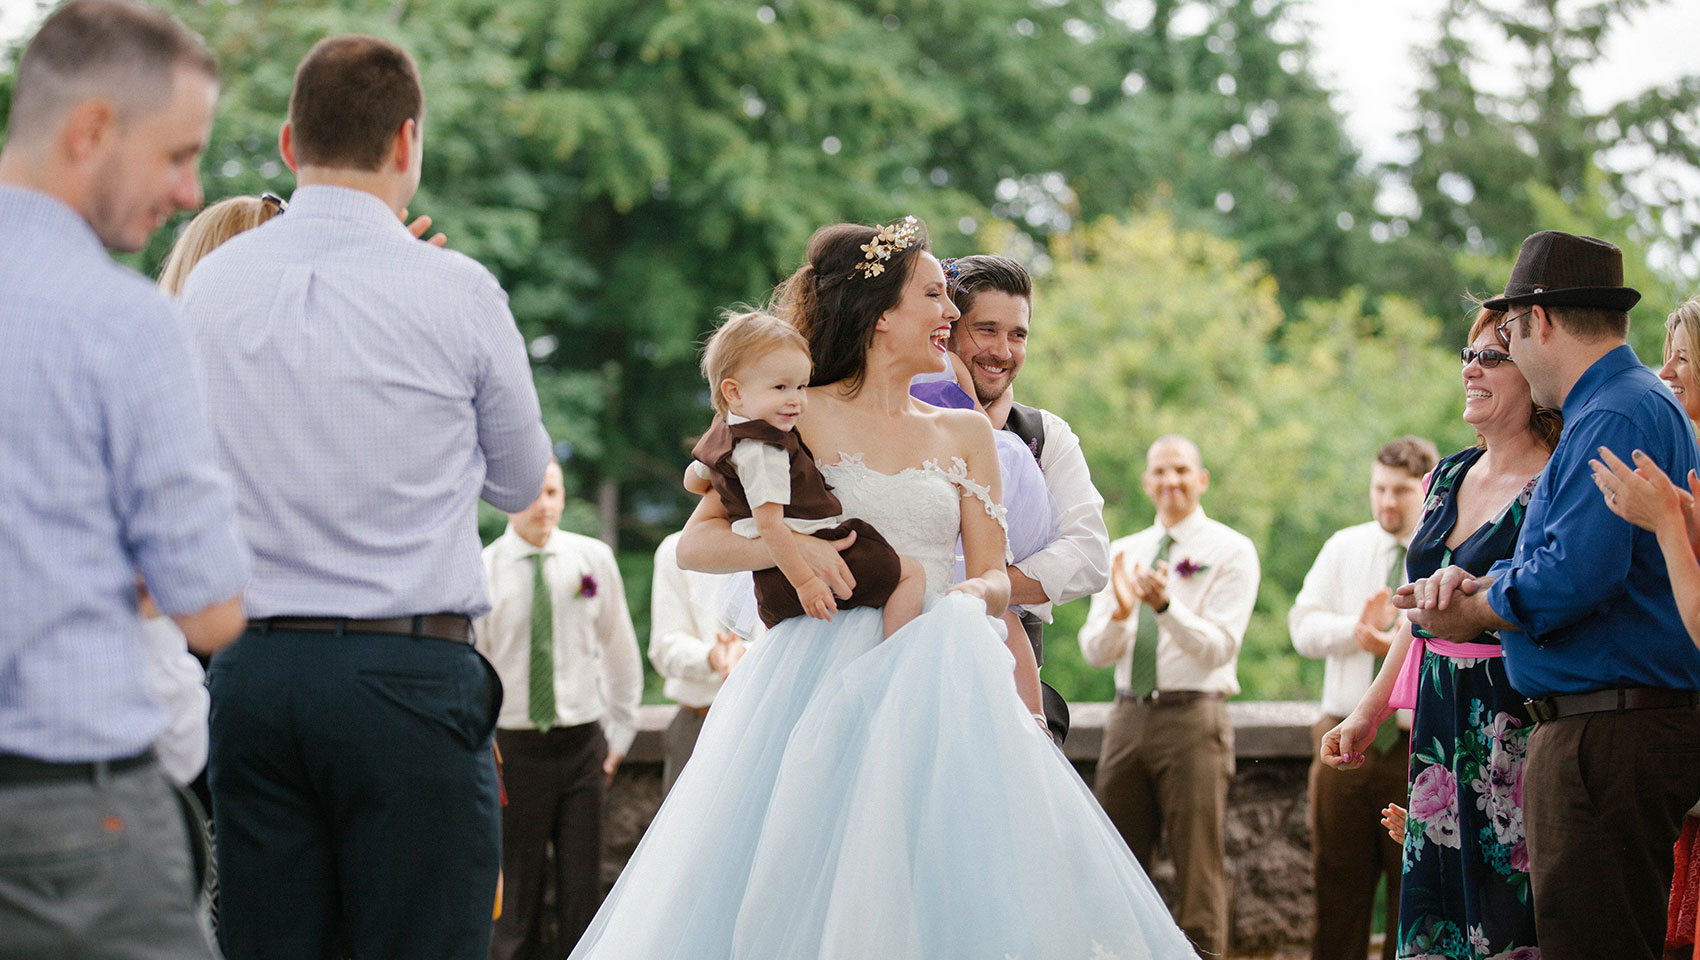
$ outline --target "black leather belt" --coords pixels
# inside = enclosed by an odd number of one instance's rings
[[[1225,693],[1218,691],[1181,690],[1158,690],[1142,698],[1129,691],[1117,690],[1117,700],[1148,704],[1156,706],[1174,706],[1204,700],[1214,700],[1225,699]]]
[[[133,770],[152,764],[155,760],[154,751],[150,748],[135,756],[107,761],[61,763],[8,754],[0,754],[0,786],[72,781],[96,782],[105,775]]]
[[[318,618],[306,617],[275,617],[252,621],[249,626],[263,634],[274,630],[316,633],[393,635],[448,640],[472,644],[473,634],[470,618],[462,614],[433,614],[385,619]]]
[[[1632,688],[1616,688],[1577,694],[1558,695],[1524,701],[1533,720],[1541,722],[1582,714],[1604,712],[1621,712],[1650,709],[1692,707],[1700,704],[1700,692],[1673,689],[1636,687]]]

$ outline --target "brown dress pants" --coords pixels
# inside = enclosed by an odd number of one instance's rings
[[[1388,890],[1385,919],[1386,938],[1381,953],[1383,960],[1392,960],[1396,956],[1403,845],[1391,838],[1380,822],[1382,809],[1390,803],[1407,804],[1409,731],[1401,731],[1400,738],[1383,752],[1367,747],[1363,766],[1347,771],[1323,765],[1317,758],[1321,737],[1344,718],[1325,715],[1312,729],[1313,754],[1309,775],[1309,801],[1316,911],[1311,954],[1314,960],[1363,960],[1368,950],[1377,880],[1385,876]]]
[[[1176,868],[1178,893],[1175,921],[1201,952],[1221,955],[1227,950],[1229,907],[1223,835],[1227,791],[1234,772],[1233,731],[1221,698],[1166,705],[1144,704],[1119,696],[1106,727],[1096,778],[1095,795],[1139,861],[1149,871],[1159,837],[1164,838]]]
[[[1583,714],[1537,724],[1528,741],[1523,790],[1524,812],[1538,937],[1544,960],[1657,960],[1663,951],[1668,901],[1674,866],[1673,848],[1686,812],[1700,795],[1700,706]]]
[[[602,768],[608,747],[597,723],[541,731],[497,730],[496,737],[504,759],[503,776],[509,802],[502,812],[503,913],[495,922],[492,956],[497,960],[527,960],[568,955],[600,907],[602,814],[606,783]],[[552,846],[555,886],[554,937],[548,936],[549,919],[543,912],[549,866],[547,851]]]

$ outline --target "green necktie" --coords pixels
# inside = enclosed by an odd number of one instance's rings
[[[1129,687],[1134,696],[1143,700],[1151,695],[1157,688],[1157,654],[1159,631],[1156,613],[1150,605],[1142,602],[1139,607],[1137,631],[1132,652]],[[1158,547],[1150,568],[1155,569],[1158,563],[1168,560],[1175,539],[1166,531],[1159,541]]]
[[[1371,746],[1380,753],[1386,753],[1397,741],[1400,733],[1396,720],[1396,714],[1391,714],[1378,729]],[[1394,559],[1387,576],[1387,585],[1395,591],[1405,583],[1405,561],[1407,550],[1404,544],[1395,544]],[[1379,673],[1383,658],[1375,658],[1374,673]]]
[[[541,732],[552,728],[556,717],[556,706],[554,686],[553,629],[553,606],[552,599],[544,574],[543,562],[546,554],[540,552],[530,555],[535,570],[531,612],[529,672],[529,717]]]

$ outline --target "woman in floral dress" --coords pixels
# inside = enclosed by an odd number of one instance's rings
[[[1397,706],[1414,706],[1409,811],[1405,826],[1398,948],[1399,957],[1442,957],[1463,960],[1531,960],[1538,957],[1522,812],[1522,772],[1530,723],[1521,695],[1508,683],[1496,635],[1484,634],[1467,643],[1451,643],[1413,634],[1404,626],[1377,678],[1352,715],[1323,737],[1322,761],[1338,766],[1356,766],[1382,720]],[[1556,412],[1536,407],[1497,327],[1506,315],[1483,309],[1471,329],[1470,346],[1463,351],[1464,420],[1477,429],[1479,444],[1442,459],[1431,476],[1424,513],[1407,555],[1407,575],[1415,580],[1453,563],[1480,575],[1514,550],[1527,503],[1562,428]]]

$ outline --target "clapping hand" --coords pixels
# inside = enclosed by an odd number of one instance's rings
[[[1687,478],[1687,491],[1676,486],[1653,460],[1640,450],[1631,453],[1637,467],[1632,469],[1603,445],[1599,449],[1600,459],[1589,461],[1596,484],[1602,491],[1609,509],[1618,516],[1639,527],[1657,533],[1661,526],[1672,527],[1681,518],[1692,547],[1700,538],[1700,516],[1696,515],[1696,495],[1700,493],[1700,478],[1691,470]]]
[[[723,681],[728,678],[731,671],[746,652],[746,645],[742,639],[730,631],[721,630],[716,632],[714,645],[710,649],[708,656],[709,666],[718,673]]]
[[[1398,610],[1392,603],[1393,592],[1391,588],[1383,587],[1367,599],[1358,622],[1354,625],[1353,636],[1359,648],[1376,656],[1385,656],[1390,648],[1391,640],[1387,633],[1397,622]]]
[[[1162,612],[1169,606],[1167,591],[1170,568],[1167,561],[1159,561],[1154,568],[1136,567],[1133,571],[1133,575],[1135,588],[1142,602],[1151,607],[1154,612]]]
[[[1125,560],[1125,554],[1117,553],[1112,562],[1111,581],[1115,602],[1112,618],[1117,621],[1126,620],[1132,613],[1137,603],[1142,599],[1142,595],[1136,588],[1133,577],[1129,572]]]

